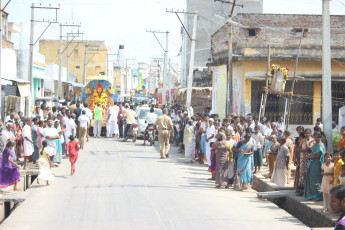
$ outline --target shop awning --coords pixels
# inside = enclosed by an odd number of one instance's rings
[[[19,92],[21,97],[29,97],[30,95],[30,84],[28,83],[19,83],[18,81],[17,87],[18,85]]]
[[[73,86],[74,87],[83,88],[86,86],[80,83],[74,82],[63,81],[63,83],[69,84]]]

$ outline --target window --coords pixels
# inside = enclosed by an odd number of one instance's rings
[[[78,49],[75,49],[74,52],[76,54],[78,54]]]
[[[249,36],[256,36],[256,29],[249,29],[248,32],[249,32]]]
[[[76,66],[76,69],[80,69],[80,66]]]
[[[299,37],[306,37],[306,35],[308,31],[308,29],[299,28],[295,28],[290,31],[295,35]]]
[[[252,37],[254,37],[258,36],[261,30],[258,28],[251,28],[247,29],[247,36]]]

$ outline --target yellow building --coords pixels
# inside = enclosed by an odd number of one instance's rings
[[[289,72],[284,92],[291,92],[292,82],[299,44],[301,40],[300,54],[296,76],[300,77],[295,85],[290,117],[290,124],[315,124],[316,119],[321,117],[322,106],[321,101],[322,59],[322,37],[321,33],[322,15],[248,14],[240,14],[233,19],[242,25],[233,29],[233,63],[232,74],[233,90],[230,99],[233,103],[233,111],[241,115],[246,115],[250,113],[254,116],[258,116],[265,84],[267,70],[268,46],[270,46],[270,64],[288,68]],[[338,109],[345,104],[345,55],[344,48],[345,35],[339,32],[345,27],[345,16],[331,16],[332,87],[332,120],[338,122]],[[227,104],[225,100],[228,89],[227,85],[228,39],[229,26],[226,24],[212,35],[212,48],[213,62],[208,66],[213,67],[213,87],[217,93],[213,95],[213,105],[217,108],[215,112],[225,114]],[[278,116],[284,114],[287,96],[282,96],[277,92],[271,92],[268,97],[265,115],[272,120],[276,120]]]
[[[105,74],[106,72],[107,49],[104,41],[82,41],[74,40],[69,46],[69,72],[74,73],[77,77],[77,83],[83,83],[84,60],[85,52],[85,47],[87,47],[86,66],[86,76],[98,76],[100,73]],[[59,64],[59,59],[58,52],[60,44],[60,40],[39,40],[39,52],[45,56],[47,64]],[[63,41],[62,51],[64,51],[62,57],[62,66],[65,67],[67,66],[67,57],[66,40]]]

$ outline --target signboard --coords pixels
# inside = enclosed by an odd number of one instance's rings
[[[217,113],[222,121],[226,116],[226,108],[227,88],[227,68],[226,64],[221,66],[215,67],[213,69],[213,86],[212,105],[213,113]]]

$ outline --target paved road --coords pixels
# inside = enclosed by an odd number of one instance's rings
[[[206,180],[209,176],[205,167],[197,164],[184,164],[180,154],[176,153],[176,148],[172,151],[170,159],[160,160],[157,147],[142,146],[140,139],[135,145],[130,142],[125,143],[111,139],[92,139],[87,145],[87,149],[80,153],[80,158],[77,164],[76,173],[73,177],[69,176],[68,162],[64,159],[63,166],[53,170],[57,176],[51,186],[33,185],[28,191],[28,198],[0,225],[0,229],[90,229],[147,229],[151,230],[160,229],[263,229],[308,229],[301,222],[269,202],[256,199],[256,192],[239,192],[215,189],[213,182]]]

